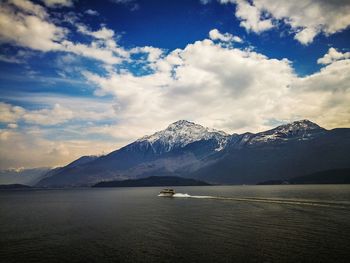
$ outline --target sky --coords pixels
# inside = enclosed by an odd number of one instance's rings
[[[306,0],[302,1],[272,0],[108,0],[93,1],[73,0],[6,0],[0,2],[0,169],[65,165],[83,155],[101,155],[121,147],[143,136],[165,128],[172,122],[183,119],[230,133],[257,132],[269,129],[281,124],[302,119],[308,119],[328,129],[350,126],[350,0]]]

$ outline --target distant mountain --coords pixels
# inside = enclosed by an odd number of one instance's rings
[[[308,174],[322,170],[341,168],[350,168],[350,157],[348,153],[350,149],[350,129],[339,129],[327,130],[308,120],[302,120],[279,126],[273,129],[255,134],[249,133],[229,135],[221,131],[210,129],[188,121],[181,120],[169,125],[166,129],[149,136],[145,136],[128,145],[105,156],[80,159],[66,166],[50,172],[46,177],[39,182],[38,186],[50,187],[92,185],[101,181],[136,179],[154,175],[159,176],[177,176],[193,178],[214,183],[237,184],[255,184],[259,182],[270,180],[286,180],[293,177]]]
[[[92,186],[95,187],[138,187],[161,186],[202,186],[211,185],[207,183],[202,181],[201,181],[188,178],[185,178],[173,176],[152,176],[150,177],[138,179],[132,179],[119,181],[115,181],[101,182],[94,185]]]
[[[46,167],[41,167],[41,168],[19,169],[10,169],[0,170],[0,184],[19,184],[30,185],[34,185],[39,182],[42,178],[44,178],[47,173],[52,168]]]
[[[272,180],[259,183],[257,184],[262,185],[268,185],[291,184],[350,184],[350,168],[346,168],[348,169],[334,169],[323,171],[321,171],[306,175],[302,176],[291,178],[285,181],[281,180]]]
[[[23,189],[27,189],[31,188],[30,186],[21,184],[1,184],[0,186],[0,190],[8,190]]]

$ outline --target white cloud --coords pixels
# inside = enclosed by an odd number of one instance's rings
[[[140,136],[140,127],[142,130],[143,134],[147,134],[153,130],[148,128],[143,128],[138,125],[130,125],[130,123],[117,123],[119,124],[100,125],[87,127],[84,132],[87,134],[92,135],[100,135],[98,136],[105,135],[111,136],[113,137],[123,146]]]
[[[48,21],[46,11],[40,6],[27,1],[12,0],[8,3],[4,2],[0,4],[0,43],[11,43],[19,46],[32,48],[30,49],[45,51],[56,50],[60,48],[59,42],[65,37],[66,31],[65,29],[58,27]],[[15,5],[17,9],[13,8]]]
[[[225,34],[220,33],[217,29],[212,29],[209,33],[209,38],[212,40],[219,40],[223,42],[233,42],[242,43],[243,41],[240,37],[232,35],[233,34],[227,33],[223,33]]]
[[[34,110],[28,111],[21,107],[5,103],[0,103],[0,109],[1,115],[0,122],[9,123],[18,122],[16,121],[22,120],[28,123],[44,125],[53,125],[63,123],[73,118],[73,112],[66,108],[61,107],[59,104],[55,104],[53,108],[49,109]]]
[[[243,21],[241,21],[240,25],[250,31],[253,31],[257,33],[270,29],[273,27],[272,20],[270,19],[266,19],[262,18],[262,15],[260,10],[255,6],[244,0],[237,0],[236,3],[237,4],[236,9],[236,16]]]
[[[301,44],[306,45],[307,45],[313,42],[314,38],[319,32],[319,30],[315,28],[305,28],[300,30],[295,34],[294,39],[298,40]]]
[[[92,37],[92,41],[81,43],[69,40],[68,29],[55,25],[44,7],[26,0],[8,0],[10,1],[0,3],[0,43],[9,43],[18,46],[44,52],[55,51],[66,52],[93,59],[108,64],[104,66],[119,64],[130,59],[130,54],[141,53],[147,53],[148,57],[148,63],[152,63],[158,59],[162,54],[163,50],[151,46],[139,47],[127,50],[120,46],[116,41],[117,37],[114,31],[103,25],[96,31],[91,30],[85,25],[77,22],[77,16],[73,14],[73,21],[71,16],[67,21],[76,25],[77,32]],[[17,57],[0,55],[0,60],[12,63],[20,63],[24,61]],[[63,4],[69,2],[61,1],[51,1],[50,3]]]
[[[79,32],[83,33],[83,34],[92,36],[97,39],[101,39],[105,40],[112,39],[114,36],[114,31],[110,29],[108,29],[104,26],[100,27],[102,28],[96,31],[91,31],[84,25],[78,25],[77,27]]]
[[[98,16],[99,15],[98,11],[90,9],[89,9],[84,12],[84,13],[92,16]]]
[[[33,15],[37,16],[42,19],[46,18],[48,15],[43,7],[39,5],[33,3],[27,0],[9,0],[8,3],[9,4],[14,6],[18,8],[21,12],[25,12],[26,14]]]
[[[137,47],[130,50],[130,54],[138,54],[143,53],[147,54],[147,61],[152,65],[150,65],[151,67],[155,66],[151,64],[153,64],[159,60],[162,56],[164,52],[162,49],[150,46],[145,46],[143,47]]]
[[[91,45],[88,45],[79,43],[75,43],[66,40],[62,42],[62,48],[64,51],[71,52],[78,55],[102,61],[105,63],[110,64],[116,64],[121,63],[122,59],[114,55],[113,51],[107,48],[103,47],[101,47],[100,43],[96,42],[92,42]]]
[[[296,34],[294,38],[304,45],[312,43],[315,36],[321,33],[327,36],[346,29],[350,24],[350,2],[346,0],[333,1],[321,0],[306,0],[302,2],[298,1],[281,0],[277,1],[271,0],[255,0],[251,1],[241,0],[220,0],[221,3],[236,3],[236,9],[235,15],[241,20],[241,26],[251,31],[258,33],[273,28],[280,22],[288,24]],[[273,23],[275,19],[276,23]]]
[[[334,48],[333,47],[328,50],[328,51],[323,57],[318,59],[317,62],[319,64],[325,64],[323,65],[334,63],[332,62],[340,60],[345,59],[349,59],[350,57],[350,52],[343,53],[339,52]]]
[[[103,26],[98,31],[92,31],[82,24],[78,24],[77,27],[78,32],[87,35],[92,36],[95,40],[91,42],[91,45],[89,45],[78,43],[74,43],[70,41],[63,41],[62,44],[64,46],[64,50],[80,55],[93,58],[104,62],[108,64],[117,64],[129,58],[130,52],[119,46],[114,39],[115,37],[115,33],[114,31]]]
[[[344,127],[350,127],[350,109],[349,105],[350,97],[350,59],[345,59],[343,60],[335,61],[329,65],[321,69],[321,71],[311,75],[301,78],[291,86],[293,92],[292,94],[295,98],[295,104],[290,106],[292,108],[297,107],[293,110],[301,116],[305,116],[316,121],[322,126],[329,128]]]
[[[95,99],[60,97],[56,95],[55,97],[49,96],[43,96],[37,97],[33,96],[24,100],[16,99],[20,102],[24,102],[28,103],[28,99],[32,104],[41,105],[41,109],[29,110],[22,107],[7,103],[0,102],[0,122],[9,124],[21,121],[30,124],[44,126],[48,126],[66,123],[72,120],[79,121],[88,121],[113,120],[115,117],[115,111],[113,107],[113,102],[104,101],[99,101]]]
[[[69,52],[104,62],[108,64],[117,64],[128,58],[129,54],[126,50],[118,46],[114,39],[115,35],[114,31],[103,26],[98,31],[91,31],[86,26],[79,24],[77,28],[80,33],[92,36],[95,39],[89,43],[76,43],[67,39],[67,29],[56,25],[50,21],[49,16],[45,9],[41,6],[28,1],[12,0],[0,4],[0,43],[8,43],[23,47],[45,52],[52,51],[60,51]],[[20,61],[14,58],[1,56],[0,60],[15,63]]]
[[[19,120],[25,111],[24,108],[17,106],[13,106],[10,104],[2,102],[0,102],[0,122],[6,123],[17,122],[17,120]]]
[[[243,43],[243,40],[238,36],[233,36],[232,40],[235,42],[239,43]]]
[[[18,125],[15,123],[10,123],[6,126],[9,127],[7,128],[14,129],[18,128]]]
[[[69,7],[73,6],[73,0],[40,0],[48,7],[55,8],[64,6],[65,7]]]
[[[23,114],[22,118],[28,123],[38,124],[43,125],[54,125],[63,123],[68,121],[74,118],[74,112],[69,109],[63,107],[59,104],[57,102],[52,109],[45,109],[29,111]]]

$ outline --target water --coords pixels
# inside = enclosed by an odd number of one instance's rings
[[[177,192],[183,193],[173,198],[157,197],[160,188],[120,188],[6,191],[0,191],[0,262],[159,262],[349,262],[350,254],[350,185],[299,186],[220,186],[198,187],[176,187]]]

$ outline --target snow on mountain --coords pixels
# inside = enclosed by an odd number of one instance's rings
[[[191,143],[202,140],[209,140],[214,139],[217,143],[218,147],[214,150],[218,151],[222,150],[226,145],[230,137],[231,136],[224,132],[213,129],[207,128],[195,123],[184,120],[180,120],[171,124],[164,130],[154,133],[153,135],[145,136],[137,140],[137,142],[147,142],[154,148],[156,152],[168,152],[176,148],[182,148]]]
[[[325,129],[312,122],[308,120],[302,120],[298,121],[295,121],[291,123],[285,124],[264,132],[258,133],[249,141],[249,144],[261,143],[275,141],[286,140],[290,139],[307,140],[314,137],[312,136],[316,133],[319,133],[325,131]]]
[[[272,130],[287,134],[294,133],[292,134],[301,133],[306,133],[315,130],[323,129],[318,125],[308,120],[301,120],[297,121],[294,121],[294,122],[279,126]]]
[[[218,130],[207,128],[189,121],[184,120],[180,120],[171,124],[164,130],[157,132],[152,135],[145,136],[137,140],[136,143],[140,143],[147,147],[151,147],[154,153],[165,153],[177,148],[182,148],[191,143],[202,140],[213,140],[218,144],[214,151],[222,151],[229,143],[235,147],[242,147],[247,144],[248,145],[283,141],[291,139],[306,140],[313,138],[313,135],[324,131],[324,129],[309,120],[303,120],[297,121],[287,124],[281,125],[273,129],[255,134],[247,133],[240,135],[236,134],[230,135]]]

